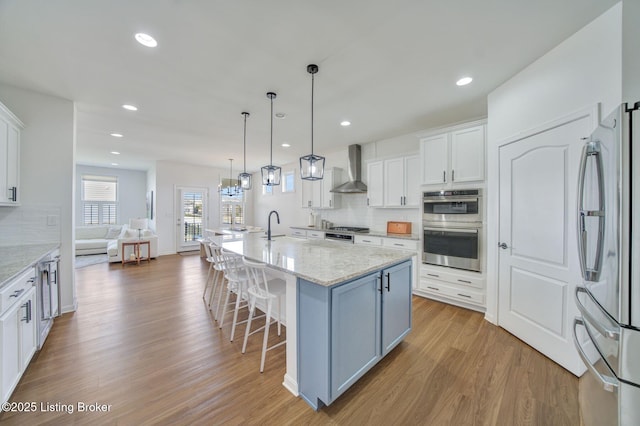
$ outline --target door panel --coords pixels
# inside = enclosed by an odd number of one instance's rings
[[[198,249],[200,244],[198,240],[202,238],[204,230],[207,226],[206,219],[208,216],[206,211],[207,205],[207,192],[206,188],[177,187],[176,194],[176,199],[178,203],[176,207],[177,213],[177,232],[176,237],[177,245],[176,249],[178,252]]]
[[[412,322],[411,319],[411,262],[405,262],[405,263],[386,269],[382,271],[382,351],[383,357],[401,341],[411,329]]]
[[[577,179],[582,143],[581,139],[590,133],[591,116],[583,116],[499,147],[499,241],[506,244],[505,249],[499,249],[498,288],[498,324],[575,374],[580,375],[585,370],[572,341],[569,325],[578,311],[571,296],[580,278],[576,237],[576,217],[568,212],[576,205]]]

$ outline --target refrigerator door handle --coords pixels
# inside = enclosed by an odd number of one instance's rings
[[[605,226],[605,212],[604,208],[605,202],[604,185],[603,162],[601,152],[601,147],[599,141],[589,141],[583,148],[579,172],[578,183],[578,248],[581,272],[584,279],[591,282],[598,281],[601,273]],[[593,157],[596,162],[596,174],[598,182],[598,210],[584,210],[584,190],[587,161],[589,157]],[[587,264],[587,240],[586,217],[597,217],[598,221],[598,231],[595,257],[593,267],[589,268]]]
[[[584,318],[600,333],[604,336],[610,339],[614,340],[619,341],[620,337],[620,334],[618,330],[608,328],[596,319],[583,304],[578,297],[579,293],[584,293],[598,306],[597,302],[592,295],[588,292],[586,288],[580,286],[576,286],[575,291],[575,297],[576,305]]]
[[[612,377],[603,375],[592,365],[582,347],[577,337],[577,326],[580,325],[584,327],[588,335],[588,329],[584,325],[582,318],[576,317],[573,324],[573,339],[579,355],[590,372],[594,374],[602,384],[604,389],[609,392],[617,393],[618,387],[618,380],[612,372]],[[591,338],[590,334],[588,338]],[[608,370],[610,368],[606,366]]]

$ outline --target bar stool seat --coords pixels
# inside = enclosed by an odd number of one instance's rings
[[[245,259],[244,262],[249,278],[248,287],[247,291],[249,296],[249,316],[247,322],[242,350],[243,355],[245,353],[248,337],[264,328],[260,368],[260,372],[263,373],[266,355],[266,352],[286,343],[286,339],[270,347],[267,346],[269,334],[269,329],[272,324],[277,323],[277,328],[278,336],[281,336],[281,321],[282,309],[284,305],[283,300],[286,293],[286,284],[284,280],[277,278],[268,280],[265,270],[266,264],[259,262],[255,262]],[[256,304],[260,301],[266,305],[265,320],[265,324],[255,330],[251,331],[251,324],[253,319],[257,318],[255,315]],[[277,318],[272,322],[273,314],[273,300],[277,301]]]

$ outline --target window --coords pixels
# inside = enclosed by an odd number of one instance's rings
[[[83,220],[83,225],[116,224],[118,221],[117,178],[112,176],[104,176],[82,175],[82,182]]]
[[[288,192],[295,192],[295,171],[294,170],[285,172],[282,181],[282,191],[283,193]]]
[[[273,193],[273,186],[267,185],[262,185],[262,194],[265,195],[272,195]]]
[[[221,208],[220,213],[220,220],[221,224],[232,225],[243,224],[245,223],[244,210],[244,192],[240,189],[238,193],[230,196],[227,191],[221,191],[220,196],[221,200],[220,204]]]

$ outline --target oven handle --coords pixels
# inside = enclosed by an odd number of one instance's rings
[[[478,202],[478,198],[473,198],[465,197],[457,198],[454,196],[450,197],[444,198],[438,198],[434,199],[430,198],[423,198],[423,202],[426,204],[432,204],[446,202]]]
[[[423,227],[423,229],[428,231],[449,232],[461,233],[470,234],[478,234],[479,229],[465,229],[447,228],[425,227]]]

